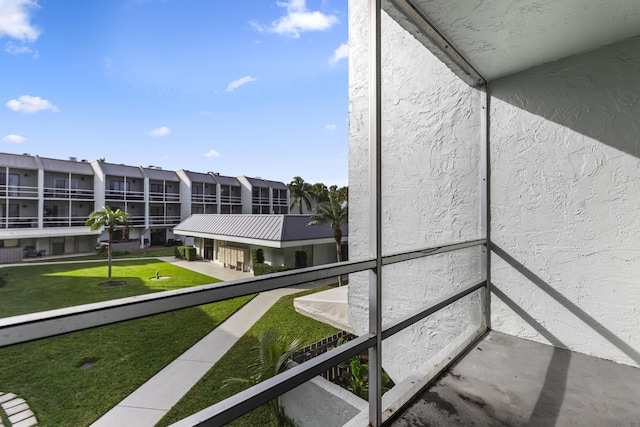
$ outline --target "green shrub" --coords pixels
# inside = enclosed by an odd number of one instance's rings
[[[259,248],[252,250],[252,260],[254,264],[258,263],[259,264],[263,264],[265,260],[264,253],[263,249]]]
[[[174,250],[174,256],[178,258],[184,259],[188,261],[196,260],[197,258],[196,252],[196,248],[191,246],[176,246]]]
[[[269,274],[276,273],[284,271],[292,270],[296,268],[295,266],[273,266],[266,264],[258,263],[254,263],[253,270],[254,276],[257,276]]]
[[[295,251],[295,267],[298,268],[306,268],[307,266],[307,253],[304,251]]]

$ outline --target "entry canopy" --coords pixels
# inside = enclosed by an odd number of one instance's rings
[[[388,14],[413,35],[470,85],[474,86],[569,56],[640,35],[640,0],[396,0],[385,0],[382,6]]]

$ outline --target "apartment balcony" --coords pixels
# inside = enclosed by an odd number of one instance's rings
[[[16,185],[0,185],[0,197],[6,197],[16,199],[38,199],[38,186]]]
[[[94,197],[94,191],[91,189],[64,189],[58,188],[46,187],[42,190],[44,190],[44,197],[52,199],[75,199],[91,201]]]
[[[149,192],[149,201],[154,202],[180,202],[180,197],[179,193],[154,192]]]
[[[220,202],[221,204],[230,205],[242,204],[241,196],[237,196],[221,195],[220,198]]]
[[[134,226],[135,227],[140,226],[144,226],[145,224],[145,216],[143,215],[131,215],[128,221],[130,226]]]
[[[0,228],[10,229],[23,228],[38,228],[38,217],[28,216],[21,216],[19,217],[0,217]]]
[[[85,223],[89,216],[81,217],[59,216],[50,216],[43,218],[43,227],[47,228],[54,227],[78,227],[85,226]]]
[[[154,225],[171,226],[176,225],[180,223],[180,215],[151,215],[149,218],[149,224]]]
[[[105,200],[128,201],[144,201],[145,198],[144,191],[126,190],[105,190]]]
[[[217,204],[217,196],[215,193],[211,194],[203,194],[199,193],[201,194],[192,194],[191,198],[192,202],[193,203]]]

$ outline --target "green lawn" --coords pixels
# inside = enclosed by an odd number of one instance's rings
[[[87,426],[200,339],[251,298],[249,296],[66,335],[0,349],[0,391],[12,392],[26,399],[40,421],[40,426]],[[126,280],[129,284],[119,287],[98,287],[106,278],[106,266],[94,263],[63,265],[50,265],[2,268],[0,272],[6,283],[0,287],[0,317],[27,313],[215,282],[215,279],[156,260],[116,262],[113,267],[113,280]],[[157,281],[149,280],[157,271],[171,279]],[[78,367],[89,360],[96,363],[86,370]]]
[[[267,329],[273,329],[291,338],[299,338],[303,340],[303,346],[339,332],[334,328],[299,314],[293,309],[293,298],[310,293],[320,291],[328,288],[321,288],[292,295],[281,298],[220,360],[166,415],[156,426],[167,426],[228,397],[242,390],[243,385],[234,385],[221,389],[222,381],[230,377],[247,377],[247,366],[250,362],[252,349],[257,345],[257,338]],[[230,424],[232,426],[277,426],[277,422],[268,405],[264,405]]]

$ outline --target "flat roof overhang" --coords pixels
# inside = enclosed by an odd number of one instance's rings
[[[536,66],[640,35],[640,0],[538,0],[530,2],[511,0],[384,0],[383,7],[388,14],[432,52],[469,85],[475,86],[529,69]]]

